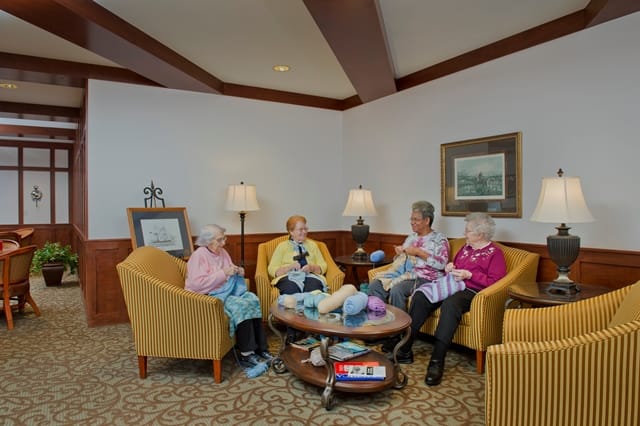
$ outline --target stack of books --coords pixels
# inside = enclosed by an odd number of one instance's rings
[[[365,346],[355,343],[351,341],[343,341],[329,347],[328,349],[329,353],[329,357],[337,361],[345,361],[359,356],[367,353],[371,350]]]
[[[336,380],[341,381],[383,381],[386,377],[386,371],[385,366],[380,366],[378,362],[374,361],[365,361],[363,362],[351,361],[345,362],[335,362],[334,365]]]

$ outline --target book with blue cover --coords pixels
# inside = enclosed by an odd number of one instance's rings
[[[329,347],[328,349],[329,353],[329,357],[337,361],[345,361],[359,356],[370,352],[370,349],[365,346],[355,343],[351,341],[343,341]]]

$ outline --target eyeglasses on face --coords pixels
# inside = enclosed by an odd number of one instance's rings
[[[221,236],[223,237],[219,237],[215,239],[216,242],[221,243],[226,242],[227,238],[226,236]]]

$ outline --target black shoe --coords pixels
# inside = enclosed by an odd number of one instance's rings
[[[264,351],[258,351],[257,355],[269,364],[273,361],[274,357],[267,351],[266,350]]]
[[[246,368],[248,367],[252,367],[262,362],[263,362],[260,357],[256,354],[254,353],[250,353],[252,354],[246,355],[239,354],[238,359],[241,365]]]
[[[431,360],[429,363],[426,375],[425,380],[426,385],[431,386],[435,386],[440,384],[442,379],[444,368],[444,360]]]
[[[412,351],[405,352],[399,349],[396,355],[396,358],[399,364],[412,364],[414,359],[414,356]],[[386,356],[389,360],[393,361],[393,353],[391,352],[386,354]]]
[[[392,353],[395,347],[400,340],[400,338],[394,337],[385,340],[381,348],[382,352],[387,353]]]

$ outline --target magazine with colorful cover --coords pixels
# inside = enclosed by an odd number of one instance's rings
[[[320,341],[314,337],[313,336],[309,336],[307,337],[294,342],[290,343],[291,346],[296,348],[308,351],[310,351],[314,348],[320,345]]]
[[[359,356],[370,352],[370,349],[366,347],[350,341],[343,341],[329,347],[328,349],[330,358],[331,358],[337,361],[345,361]]]

